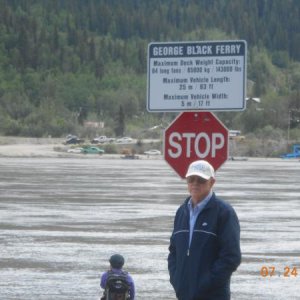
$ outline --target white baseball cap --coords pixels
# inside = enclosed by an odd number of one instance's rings
[[[211,178],[215,178],[215,174],[214,169],[211,164],[204,160],[197,160],[199,161],[195,161],[189,165],[189,167],[185,177],[196,176],[198,176],[207,180]]]

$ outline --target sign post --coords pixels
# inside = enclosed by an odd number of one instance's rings
[[[184,178],[188,167],[191,162],[202,159],[207,161],[217,170],[228,158],[228,130],[210,111],[240,111],[245,109],[246,99],[246,83],[247,43],[243,40],[231,40],[226,41],[173,42],[169,43],[150,43],[148,47],[147,108],[149,112],[167,112],[178,111],[182,112],[165,131],[164,138],[164,158],[180,177]]]
[[[189,165],[193,161],[202,159],[208,161],[216,170],[228,159],[228,130],[211,112],[183,112],[175,119],[165,131],[164,140],[164,157],[171,167],[177,172],[180,177],[184,178]]]
[[[212,111],[214,110],[225,111],[245,110],[246,86],[246,41],[236,40],[238,41],[183,42],[171,43],[150,43],[148,47],[148,73],[147,96],[147,108],[149,112],[170,111],[193,111],[197,110],[206,111]]]

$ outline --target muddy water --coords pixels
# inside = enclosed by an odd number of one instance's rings
[[[0,158],[0,299],[6,300],[15,299],[29,300],[98,299],[100,292],[99,284],[100,274],[108,268],[108,256],[119,251],[125,256],[127,269],[135,279],[138,299],[176,299],[169,283],[166,260],[168,243],[175,211],[186,195],[186,184],[177,177],[163,160],[134,160],[81,158]],[[241,162],[227,162],[217,174],[216,193],[234,206],[239,216],[242,230],[243,263],[232,278],[232,300],[265,299],[300,299],[300,162],[279,160],[249,160]],[[264,266],[268,267],[269,275],[264,277],[259,274]],[[270,277],[271,267],[275,267],[274,275]],[[298,271],[297,277],[293,269]]]

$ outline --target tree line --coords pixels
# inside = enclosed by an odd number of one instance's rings
[[[264,99],[259,107],[249,107],[244,113],[218,113],[228,127],[238,127],[249,133],[267,126],[284,129],[291,110],[294,111],[290,129],[298,128],[296,111],[300,108],[300,73],[299,69],[300,49],[300,2],[296,0],[283,1],[277,0],[200,0],[129,0],[125,1],[109,0],[47,0],[43,1],[31,0],[0,0],[0,133],[10,135],[41,136],[45,135],[60,136],[78,129],[85,120],[103,121],[117,134],[122,134],[119,129],[120,110],[127,126],[146,127],[165,120],[166,116],[158,113],[150,117],[146,110],[146,88],[147,46],[150,41],[175,41],[229,39],[246,39],[249,48],[248,63],[248,95]]]

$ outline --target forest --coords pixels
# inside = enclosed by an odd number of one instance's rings
[[[260,103],[248,103],[247,110],[240,112],[220,112],[216,113],[229,129],[237,129],[247,134],[259,137],[272,136],[276,139],[285,139],[288,131],[288,139],[300,141],[300,1],[294,0],[125,0],[0,0],[0,135],[43,137],[47,136],[60,137],[70,133],[89,136],[103,134],[115,136],[130,135],[134,137],[154,137],[159,134],[146,129],[159,125],[164,128],[177,113],[148,113],[146,107],[147,57],[147,46],[151,42],[230,40],[246,40],[248,45],[247,70],[247,96],[260,98]],[[100,129],[89,129],[83,126],[87,122],[96,122],[105,126]]]

